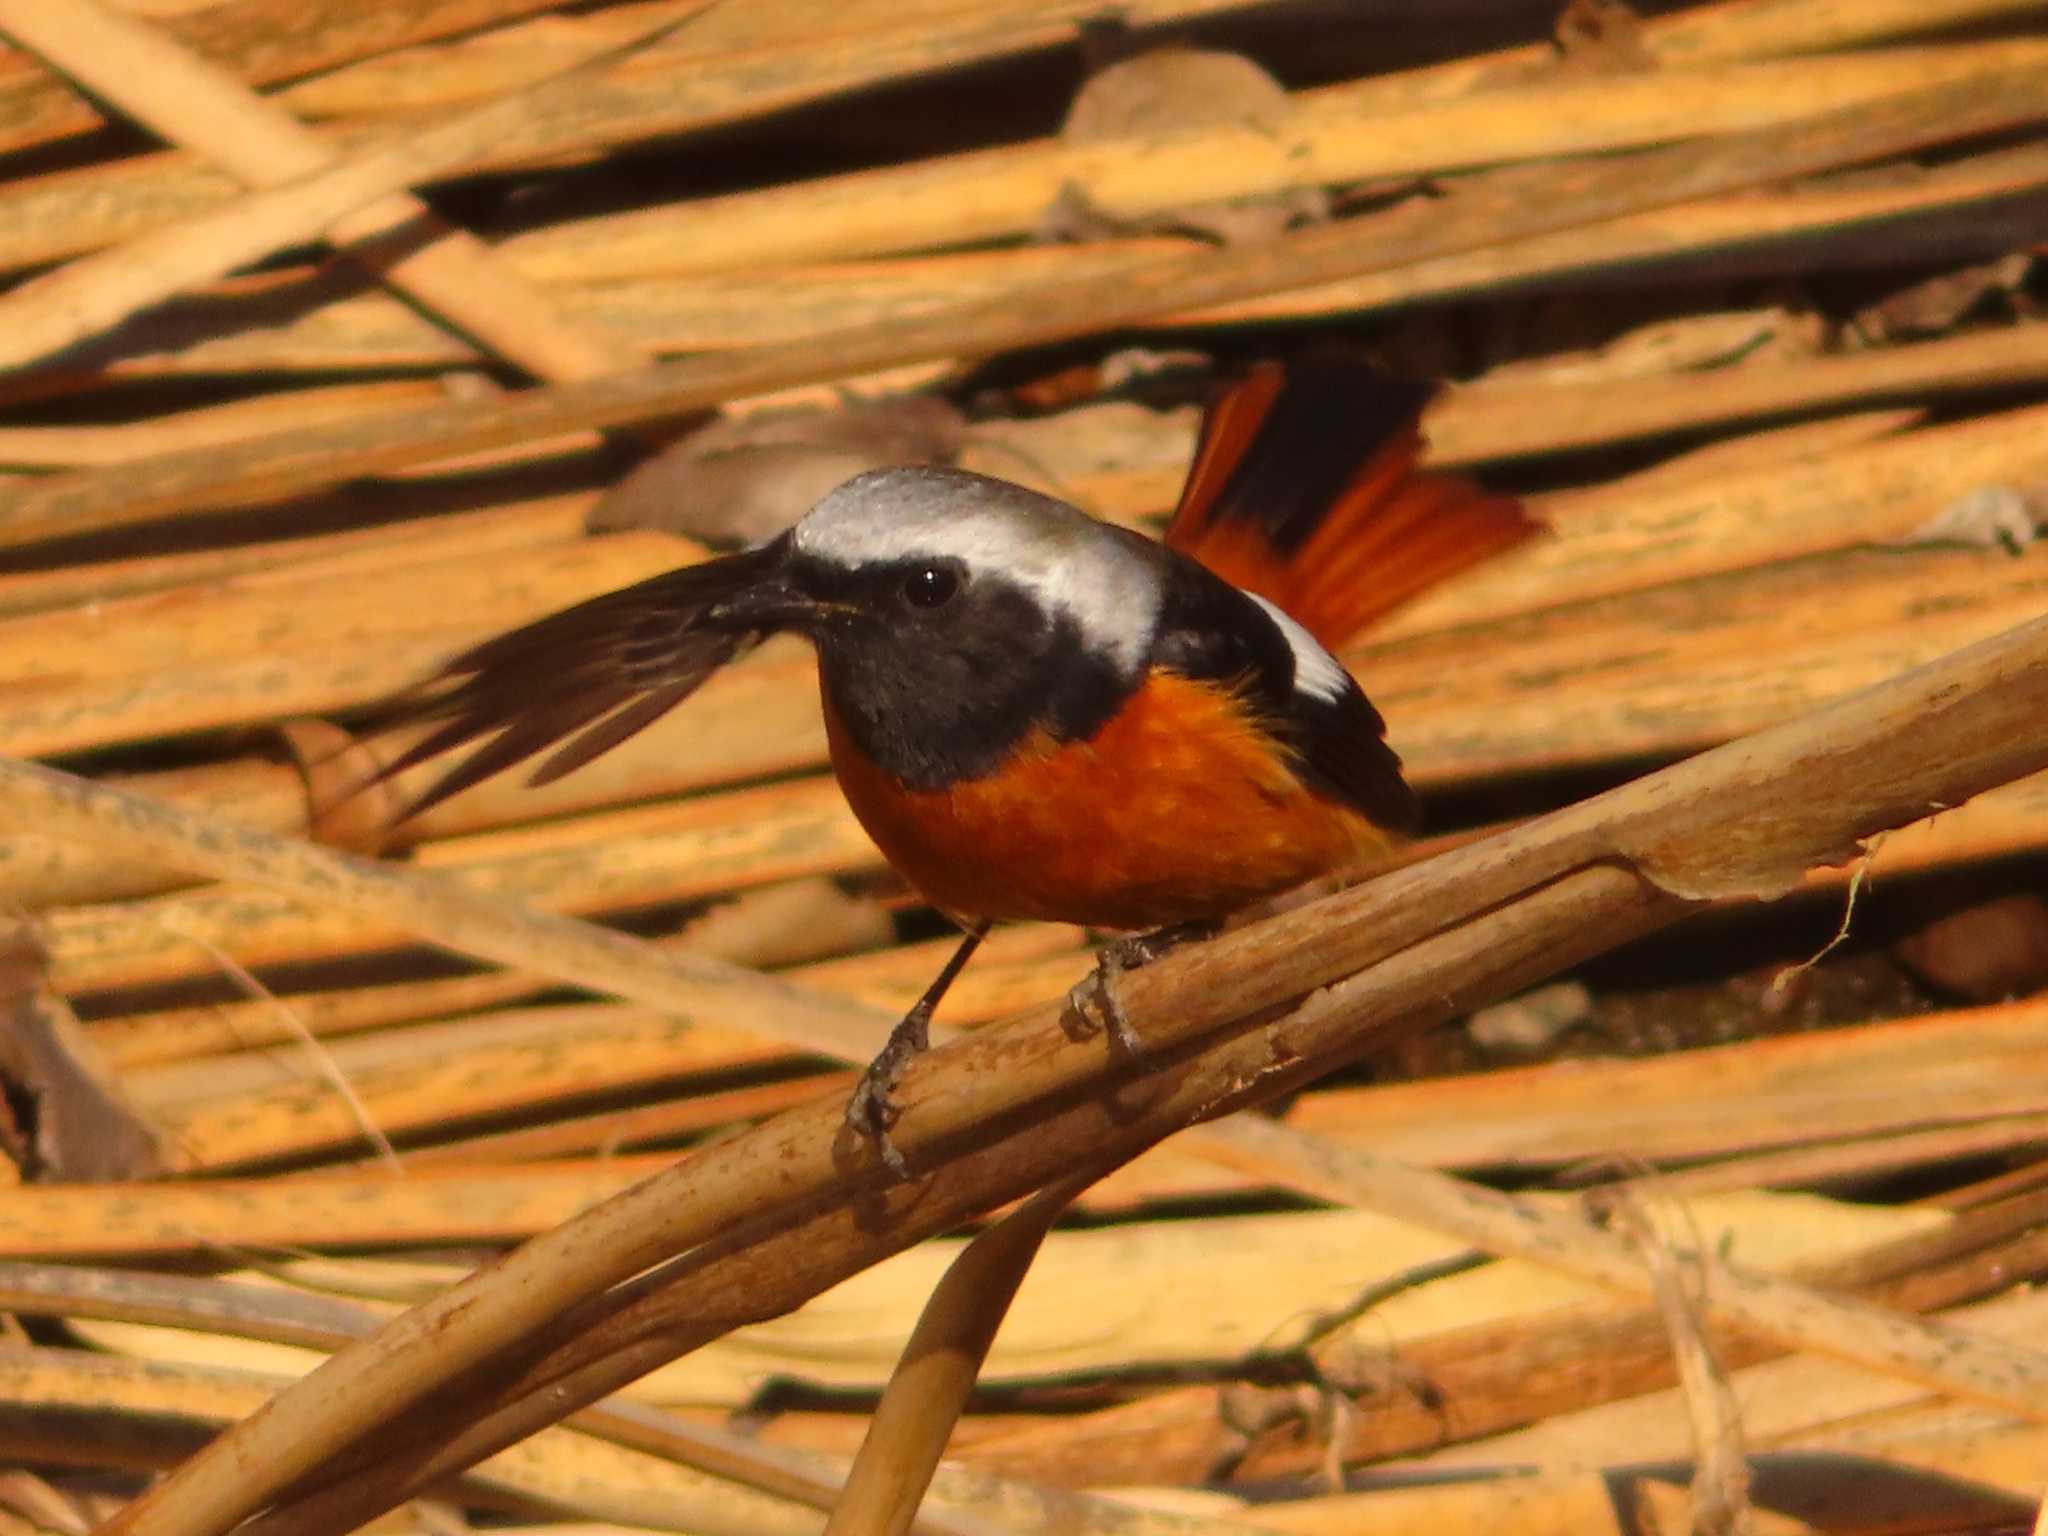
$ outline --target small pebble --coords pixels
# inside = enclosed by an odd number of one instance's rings
[[[1540,987],[1517,997],[1475,1011],[1465,1026],[1471,1040],[1483,1049],[1505,1055],[1536,1056],[1550,1051],[1570,1030],[1591,1020],[1593,999],[1584,984],[1568,980]]]

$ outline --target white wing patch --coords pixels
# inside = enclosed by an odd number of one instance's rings
[[[1347,671],[1307,630],[1276,605],[1258,595],[1247,593],[1273,620],[1287,642],[1294,660],[1293,690],[1328,703],[1336,702],[1352,689],[1354,683]]]

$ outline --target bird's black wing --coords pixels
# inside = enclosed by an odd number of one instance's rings
[[[483,780],[554,748],[529,777],[536,786],[562,777],[637,733],[689,697],[711,674],[762,638],[760,634],[706,625],[704,616],[757,574],[764,552],[751,551],[702,562],[578,604],[482,643],[446,662],[438,672],[378,710],[377,731],[438,721],[436,727],[393,759],[378,775],[380,781],[470,744],[483,743],[406,805],[408,818]]]
[[[1299,775],[1314,791],[1353,808],[1388,830],[1411,834],[1420,826],[1420,804],[1402,776],[1399,757],[1386,742],[1384,720],[1346,670],[1301,627],[1285,620],[1280,610],[1236,588],[1187,557],[1169,551],[1160,622],[1150,659],[1152,664],[1188,676],[1227,682],[1244,689],[1262,712],[1267,727],[1291,749]]]
[[[1296,691],[1288,699],[1280,730],[1296,754],[1302,778],[1309,786],[1362,812],[1377,825],[1405,835],[1414,835],[1421,827],[1421,805],[1402,774],[1400,757],[1385,740],[1385,720],[1354,681],[1345,692],[1332,701]]]

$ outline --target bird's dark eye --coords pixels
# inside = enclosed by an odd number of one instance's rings
[[[905,579],[902,590],[904,598],[913,606],[927,609],[939,607],[952,598],[959,588],[960,578],[956,570],[944,565],[927,565],[914,568]]]

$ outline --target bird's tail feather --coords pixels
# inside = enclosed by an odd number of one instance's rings
[[[1197,452],[1165,541],[1233,583],[1278,604],[1330,647],[1341,645],[1374,620],[1469,566],[1517,544],[1541,527],[1515,498],[1488,492],[1465,477],[1420,468],[1421,414],[1436,386],[1385,376],[1349,354],[1316,354],[1289,364],[1260,363],[1213,404],[1205,418]]]

